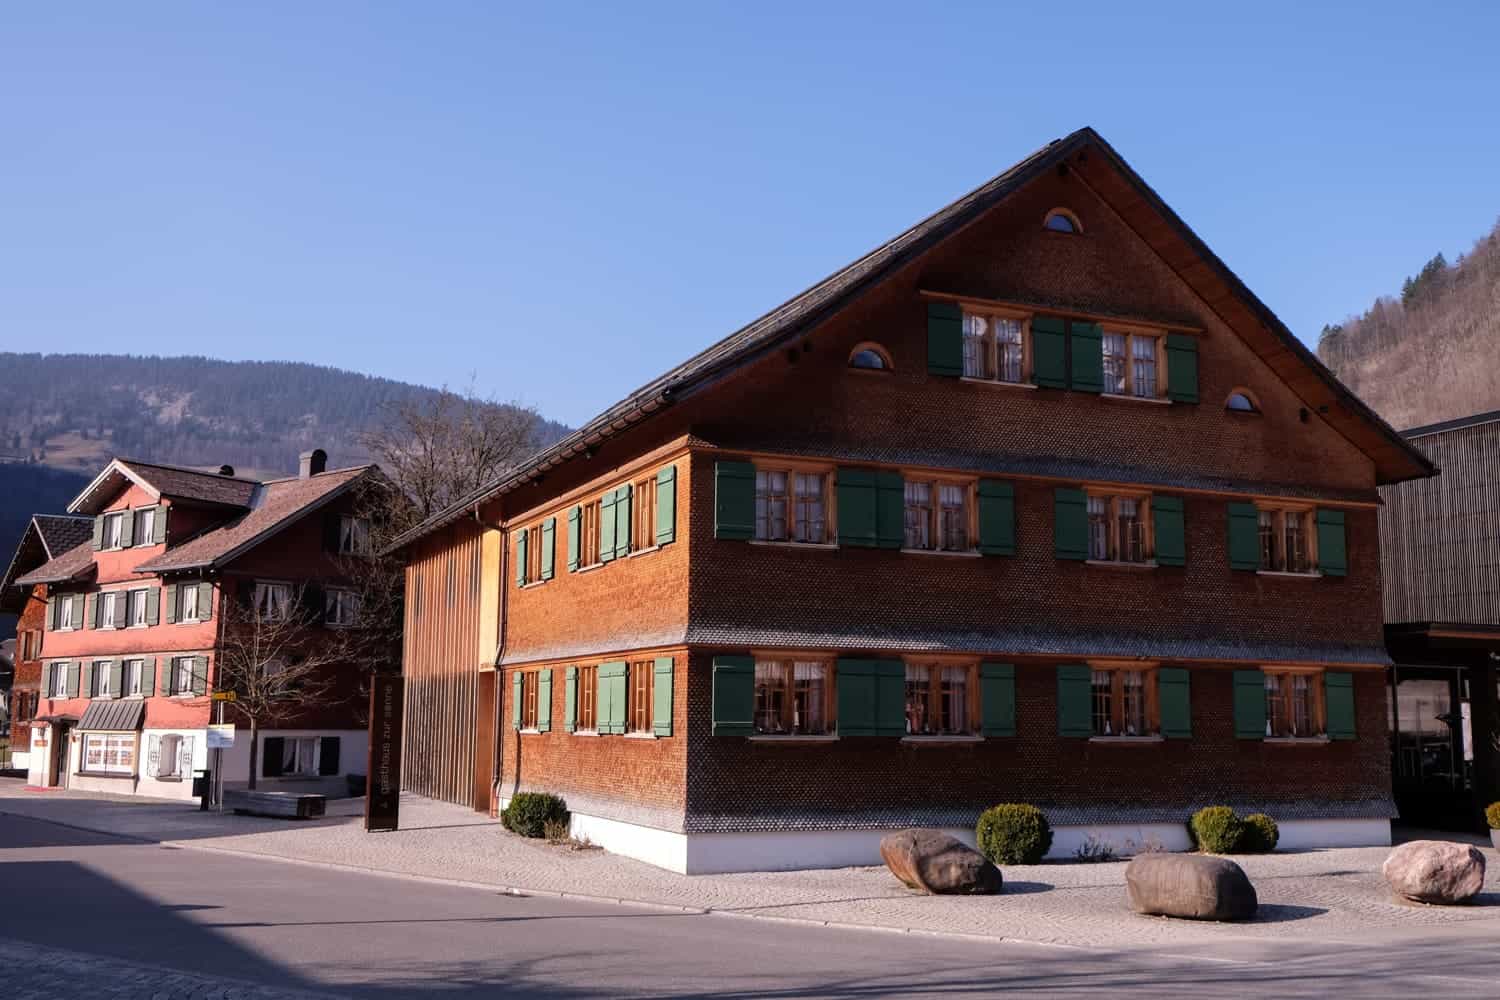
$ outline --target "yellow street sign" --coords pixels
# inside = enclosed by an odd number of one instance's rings
[[[219,702],[237,702],[236,692],[231,691],[216,691],[211,693],[211,700]]]

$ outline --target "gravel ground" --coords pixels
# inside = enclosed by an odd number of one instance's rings
[[[1177,947],[1210,942],[1303,939],[1366,945],[1383,935],[1429,934],[1450,924],[1492,920],[1500,934],[1500,867],[1495,850],[1484,848],[1491,867],[1477,905],[1449,908],[1398,905],[1387,894],[1379,870],[1388,848],[1352,848],[1291,852],[1236,858],[1257,887],[1262,910],[1256,921],[1233,925],[1201,924],[1135,915],[1125,903],[1123,863],[1058,863],[1004,868],[1007,892],[999,897],[928,897],[909,892],[880,867],[684,877],[598,850],[576,851],[521,839],[466,809],[409,795],[402,800],[402,831],[368,835],[360,828],[360,800],[333,801],[328,818],[304,823],[198,812],[192,807],[93,794],[24,792],[18,782],[0,779],[0,810],[86,829],[190,847],[237,851],[303,862],[351,866],[389,873],[511,887],[519,890],[611,898],[739,914],[1092,947]]]

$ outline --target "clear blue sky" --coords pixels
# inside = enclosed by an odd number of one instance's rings
[[[0,16],[0,349],[119,351],[319,362],[427,384],[467,383],[575,424],[1046,143],[1084,124],[1096,126],[1226,261],[1304,338],[1398,286],[1436,251],[1462,252],[1500,216],[1500,4],[1239,4],[1235,15],[1208,3],[929,4],[701,3],[612,4],[589,10],[539,3],[10,4]]]

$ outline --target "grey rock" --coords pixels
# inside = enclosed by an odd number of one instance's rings
[[[932,894],[994,894],[1002,891],[1003,878],[999,869],[981,854],[950,835],[934,829],[908,829],[889,834],[880,843],[881,856],[892,873],[907,886]]]
[[[1133,909],[1139,913],[1201,920],[1224,921],[1248,920],[1257,913],[1258,899],[1254,887],[1240,866],[1225,858],[1180,854],[1151,853],[1136,856],[1126,868],[1125,876],[1128,898]]]
[[[1443,905],[1453,905],[1466,902],[1480,892],[1484,883],[1486,862],[1481,850],[1471,845],[1452,842],[1423,840],[1407,842],[1394,849],[1382,866],[1382,873],[1391,889],[1398,897],[1415,902]]]

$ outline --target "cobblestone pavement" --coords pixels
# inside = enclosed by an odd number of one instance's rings
[[[230,1000],[328,1000],[336,994],[281,990],[215,977],[206,977],[151,965],[123,961],[55,948],[43,947],[0,939],[0,968],[4,969],[3,981],[7,1000],[57,1000],[64,997],[88,997],[92,1000]]]
[[[908,892],[881,867],[682,877],[598,850],[575,851],[524,840],[464,808],[407,795],[402,802],[402,831],[366,835],[358,820],[359,800],[331,802],[329,818],[303,823],[202,813],[191,807],[88,794],[24,792],[16,781],[0,781],[0,811],[181,846],[243,852],[292,860],[549,893],[642,902],[732,914],[1091,947],[1191,948],[1204,943],[1311,942],[1361,947],[1470,922],[1491,921],[1500,935],[1500,858],[1486,846],[1489,871],[1478,905],[1450,908],[1397,905],[1386,892],[1379,871],[1387,848],[1355,848],[1292,852],[1237,858],[1258,889],[1262,912],[1254,922],[1230,925],[1190,923],[1136,915],[1126,907],[1122,862],[1096,864],[1059,863],[1005,868],[1006,892],[1000,897],[926,897]]]

